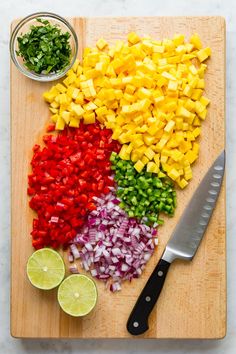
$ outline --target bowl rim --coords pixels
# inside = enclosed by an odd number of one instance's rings
[[[11,59],[19,71],[27,77],[36,81],[44,82],[48,82],[57,80],[64,76],[70,70],[74,63],[77,57],[78,53],[78,39],[75,31],[73,27],[66,19],[61,16],[51,12],[46,12],[40,11],[42,12],[36,12],[29,15],[21,19],[17,25],[16,25],[11,34],[9,46]],[[75,45],[75,52],[72,59],[70,63],[64,70],[57,73],[51,75],[39,74],[30,71],[26,69],[23,65],[19,64],[18,59],[17,61],[14,45],[20,30],[26,23],[37,18],[38,17],[47,17],[58,20],[58,21],[63,23],[71,32],[74,39]]]

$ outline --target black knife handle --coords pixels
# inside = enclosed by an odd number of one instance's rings
[[[164,283],[170,264],[170,263],[162,259],[160,259],[158,263],[153,272],[148,280],[137,301],[131,313],[127,323],[127,329],[130,334],[135,335],[139,335],[143,333],[148,330],[148,318],[156,303],[163,287]]]

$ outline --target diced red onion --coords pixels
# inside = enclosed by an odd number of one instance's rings
[[[111,250],[111,251],[114,256],[117,256],[121,254],[121,252],[120,248],[116,248],[118,247],[114,248]]]
[[[122,272],[126,272],[129,268],[130,267],[126,264],[124,262],[121,266],[121,270]]]
[[[68,260],[70,263],[74,262],[74,257],[72,253],[69,253],[68,256]]]
[[[59,221],[59,217],[53,216],[52,216],[50,220],[51,223],[58,223]]]
[[[90,272],[93,277],[95,277],[99,274],[98,273],[96,269],[91,269],[91,271]]]
[[[143,258],[145,258],[143,259],[147,262],[150,258],[151,257],[150,253],[145,253]]]
[[[116,205],[120,203],[120,200],[116,198],[111,201],[111,202]]]
[[[114,283],[110,285],[110,290],[113,292],[120,291],[121,290],[121,286],[119,282],[114,282]]]
[[[141,223],[138,223],[136,219],[127,217],[129,216],[118,205],[120,201],[114,196],[114,188],[112,187],[110,193],[99,198],[94,197],[97,208],[89,214],[86,224],[81,228],[74,240],[74,244],[70,244],[70,250],[74,259],[81,258],[81,265],[83,269],[90,272],[92,276],[104,281],[110,285],[110,290],[113,292],[121,290],[121,281],[126,280],[130,281],[134,278],[138,278],[141,275],[146,263],[150,258],[158,241],[157,236],[157,231],[153,228]],[[77,245],[81,248],[79,252]]]
[[[76,259],[79,259],[80,257],[80,253],[76,245],[75,244],[71,244],[73,245],[70,245],[70,249],[72,254],[74,255],[72,256]]]
[[[69,269],[72,274],[78,274],[79,272],[77,267],[76,264],[74,264],[70,266]]]
[[[86,249],[89,251],[93,251],[93,248],[91,244],[87,242],[85,245]]]

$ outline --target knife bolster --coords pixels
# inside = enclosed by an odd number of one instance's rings
[[[166,261],[166,262],[171,263],[177,258],[181,258],[178,255],[167,246],[165,249],[163,254],[161,258]]]

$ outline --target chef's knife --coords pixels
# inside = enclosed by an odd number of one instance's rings
[[[224,174],[225,162],[225,150],[218,157],[205,175],[190,201],[172,235],[166,247],[162,256],[153,272],[148,280],[137,301],[131,313],[127,323],[127,330],[133,335],[138,335],[143,333],[148,330],[148,318],[160,294],[170,265],[175,259],[192,260],[198,248],[209,222],[218,198]]]

